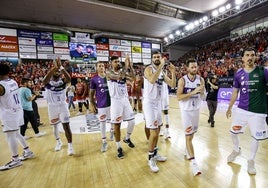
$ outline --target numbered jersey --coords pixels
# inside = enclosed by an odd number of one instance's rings
[[[17,117],[19,117],[18,114],[22,112],[22,108],[21,103],[19,97],[19,91],[18,84],[12,79],[6,79],[8,80],[4,80],[0,81],[0,85],[1,85],[5,88],[5,92],[3,96],[0,96],[0,118],[5,121],[6,120],[11,120]]]
[[[48,104],[53,104],[66,103],[66,83],[61,79],[60,79],[57,81],[52,80],[46,85],[47,99]]]
[[[183,110],[196,110],[200,109],[201,102],[201,98],[200,94],[198,94],[191,96],[189,99],[183,100],[180,101],[180,108]],[[185,85],[184,83],[184,87],[183,92],[185,94],[189,93],[194,90],[197,86],[201,84],[201,79],[199,75],[196,75],[196,77],[194,81],[192,81],[187,77],[189,76],[185,75],[183,77]]]

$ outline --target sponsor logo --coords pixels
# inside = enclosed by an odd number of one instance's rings
[[[119,122],[122,120],[122,116],[118,117],[117,116],[116,121]]]
[[[104,120],[106,117],[105,113],[104,115],[102,115],[100,116],[100,120]]]
[[[154,126],[158,126],[158,121],[156,121],[158,120],[154,121],[153,125],[154,123]]]
[[[238,125],[234,126],[232,126],[233,131],[238,131],[242,129],[242,126]]]
[[[192,130],[192,126],[188,126],[190,127],[187,127],[185,131],[186,133],[190,133]]]

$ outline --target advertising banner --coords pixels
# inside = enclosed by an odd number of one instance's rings
[[[53,40],[56,41],[68,41],[68,35],[66,34],[57,33],[53,33]]]
[[[96,49],[99,50],[109,50],[109,45],[107,44],[96,44]]]
[[[148,54],[142,53],[142,58],[145,59],[151,59],[151,54]]]
[[[141,53],[142,51],[141,47],[132,46],[132,53]]]
[[[129,46],[123,46],[113,45],[109,45],[109,49],[112,51],[118,51],[131,52],[131,47]]]
[[[132,46],[141,47],[141,42],[133,41],[132,42]]]
[[[1,52],[0,50],[0,56],[7,57],[18,57],[18,52]]]
[[[9,44],[18,44],[18,42],[17,39],[18,41],[17,37],[13,36],[8,36],[0,35],[0,43]]]
[[[40,38],[41,36],[41,32],[39,31],[26,30],[22,29],[18,29],[17,31],[18,33],[18,37],[33,38]]]
[[[46,46],[53,46],[53,40],[48,40],[40,39],[36,39],[36,43],[37,45]]]
[[[151,59],[143,59],[143,64],[146,65],[151,64]]]
[[[131,46],[131,41],[125,40],[121,40],[121,45],[124,46]]]
[[[151,43],[143,42],[141,44],[142,48],[151,48]]]
[[[68,54],[69,55],[70,54],[70,50],[67,48],[54,48],[54,53],[57,54]]]
[[[160,50],[161,48],[160,44],[156,44],[152,43],[152,49],[156,50]]]
[[[14,44],[0,44],[0,52],[18,52],[18,45]]]
[[[36,44],[36,39],[34,38],[30,38],[18,37],[19,46],[20,45],[30,45],[35,46]]]
[[[141,53],[132,53],[132,58],[135,59],[133,58],[137,59],[141,59]]]
[[[54,40],[54,47],[63,47],[68,48],[69,47],[68,42],[68,41]]]
[[[97,50],[96,53],[97,51],[97,56],[109,56],[109,51],[107,50]]]
[[[16,38],[17,34],[17,30],[15,29],[1,28],[0,27],[0,31],[1,35],[8,36],[15,36]]]
[[[53,47],[47,46],[37,46],[37,51],[40,52],[52,52],[53,54]]]
[[[52,40],[53,39],[52,34],[52,32],[41,32],[41,34],[40,39],[43,40]]]
[[[110,57],[113,56],[121,57],[121,52],[117,51],[109,51],[109,55]]]
[[[97,56],[97,61],[109,61],[109,57],[107,57]]]
[[[19,51],[22,52],[32,52],[36,53],[36,46],[30,46],[24,45],[20,45],[19,47]]]
[[[20,58],[31,59],[36,59],[37,58],[37,54],[36,53],[28,52],[20,52],[19,55]]]
[[[147,53],[151,54],[151,48],[142,48],[142,53]]]
[[[118,39],[109,39],[109,44],[112,45],[121,45],[121,41]]]

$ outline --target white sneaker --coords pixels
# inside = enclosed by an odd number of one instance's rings
[[[36,134],[35,133],[35,137],[40,137],[46,135],[46,132],[40,132]]]
[[[197,163],[192,163],[192,167],[193,173],[194,176],[202,174],[201,173],[201,171],[200,171],[198,166]]]
[[[105,141],[102,145],[101,152],[106,152],[108,148],[108,143],[106,142]]]
[[[154,156],[154,159],[157,161],[161,162],[165,162],[167,159],[167,157],[161,156],[157,154],[157,155]]]
[[[24,138],[26,140],[30,139],[31,137],[25,135]]]
[[[19,160],[14,160],[12,159],[11,161],[4,165],[0,167],[0,170],[6,170],[20,166],[23,164],[21,160],[17,159]]]
[[[57,143],[55,147],[55,151],[60,151],[62,146],[62,142],[61,141],[57,141]]]
[[[250,175],[256,175],[255,162],[252,160],[248,160],[248,169],[247,170]]]
[[[165,134],[165,139],[167,139],[171,138],[169,131],[167,130]]]
[[[160,130],[159,136],[163,136],[164,135],[164,131],[162,127]]]
[[[238,152],[237,152],[233,150],[231,154],[227,157],[227,162],[230,163],[228,162],[233,162],[236,158],[238,156],[241,154],[241,150],[240,147]]]
[[[74,153],[73,147],[72,146],[68,146],[68,152],[67,152],[69,156],[72,156]]]
[[[156,164],[156,159],[152,157],[149,161],[148,159],[148,164],[152,172],[156,172],[155,173],[159,171],[159,169],[157,165]]]
[[[34,153],[31,151],[25,152],[27,151],[23,151],[23,155],[20,157],[18,158],[22,161],[30,158],[33,158],[34,157]]]
[[[78,112],[76,115],[78,116],[84,114],[82,112]]]

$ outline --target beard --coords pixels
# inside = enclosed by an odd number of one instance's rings
[[[153,63],[153,64],[158,66],[159,65],[161,64],[160,60],[155,60]]]

